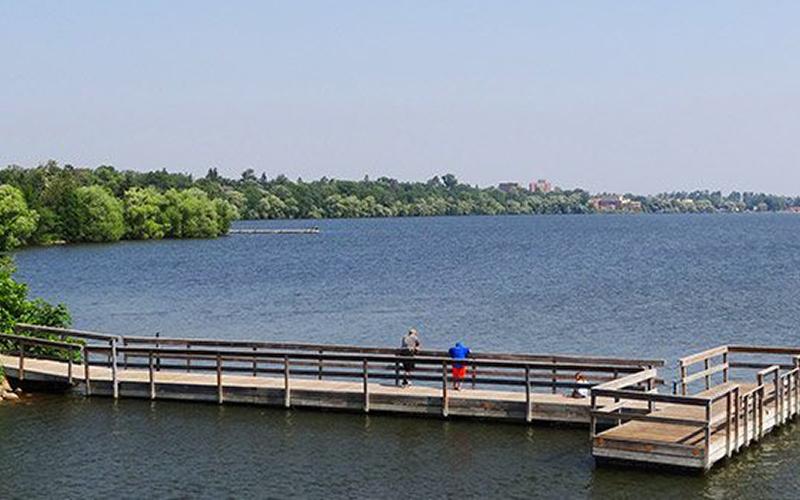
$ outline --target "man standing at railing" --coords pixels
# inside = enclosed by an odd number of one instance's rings
[[[417,329],[411,328],[407,334],[403,336],[401,343],[401,355],[408,358],[414,357],[421,348],[421,343]],[[408,387],[411,383],[409,379],[411,372],[414,368],[414,362],[410,358],[403,361],[404,376],[403,383],[403,388]]]
[[[454,361],[452,368],[452,377],[454,390],[459,391],[461,390],[461,383],[466,374],[466,366],[464,362],[471,353],[470,349],[462,344],[461,342],[457,342],[454,347],[451,347],[448,352],[450,356]]]

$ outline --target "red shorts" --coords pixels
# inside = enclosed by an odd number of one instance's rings
[[[467,367],[465,366],[461,366],[463,367],[453,367],[452,370],[452,376],[454,380],[460,380],[464,378],[466,374]]]

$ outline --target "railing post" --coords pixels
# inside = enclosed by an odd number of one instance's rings
[[[442,364],[442,417],[448,417],[449,411],[449,406],[447,384],[447,361],[443,361]]]
[[[597,418],[594,412],[596,411],[597,407],[597,402],[596,395],[592,392],[590,396],[590,402],[591,400],[590,409],[590,439],[592,443],[596,434],[596,424]]]
[[[288,355],[284,355],[284,404],[285,408],[290,408],[291,404],[290,374],[290,370],[289,359]]]
[[[154,367],[154,358],[152,350],[148,354],[148,372],[149,376],[150,396],[150,400],[155,400],[156,396],[155,380]]]
[[[252,366],[253,364],[253,377],[257,377],[258,370],[257,361],[257,347],[253,347],[254,356]]]
[[[552,393],[555,394],[557,393],[557,368],[556,366],[557,362],[555,358],[553,358],[552,363],[553,361],[552,376]]]
[[[476,388],[477,376],[477,364],[476,360],[473,359],[471,363],[471,388],[474,389]]]
[[[399,362],[397,361],[396,360],[394,364],[395,368],[395,386],[399,386]]]
[[[687,375],[687,370],[685,366],[681,360],[679,367],[680,375],[681,395],[685,396],[687,393],[687,389],[685,380]]]
[[[68,382],[71,386],[73,383],[73,360],[72,358],[73,352],[69,350],[67,350],[68,374]]]
[[[223,391],[222,368],[222,358],[220,354],[217,354],[216,359],[216,375],[218,398],[218,404],[223,404]]]
[[[160,355],[156,355],[156,371],[160,371],[161,369],[161,360]],[[160,344],[158,340],[160,337],[160,332],[156,332],[155,335],[156,340],[155,343],[155,348],[158,349],[160,348]]]
[[[128,368],[129,355],[126,351],[123,355],[123,367],[126,371]],[[123,347],[127,348],[128,346],[128,342],[127,338],[123,338]]]
[[[114,399],[118,399],[119,395],[119,385],[117,363],[117,338],[113,337],[110,341],[111,351],[111,358],[112,380],[112,387],[113,395]]]
[[[369,413],[369,398],[368,375],[368,360],[364,358],[363,363],[363,397],[364,395],[363,408],[365,413]]]
[[[729,381],[729,369],[727,366],[723,371],[723,382],[726,383]],[[727,351],[723,353],[722,361],[724,365],[728,363],[728,353]]]
[[[191,358],[189,354],[187,352],[186,367],[186,372],[189,373],[191,372]],[[186,348],[188,352],[191,348],[191,344],[187,342],[186,347]]]
[[[710,379],[711,379],[710,375],[706,374],[704,377],[705,387],[706,390],[710,389]],[[710,367],[710,363],[708,358],[707,357],[704,361],[704,371],[708,371]]]
[[[25,358],[25,345],[24,341],[18,341],[19,347],[19,366],[18,373],[20,381],[24,380],[25,370],[24,364]]]
[[[743,415],[744,419],[743,424],[744,437],[743,442],[744,445],[748,445],[750,441],[749,438],[749,420],[750,395],[748,394],[743,397]]]
[[[319,350],[318,352],[319,356],[318,361],[318,380],[322,380],[323,378],[323,360],[322,356],[323,354],[323,350]]]
[[[530,367],[526,365],[525,370],[525,398],[526,412],[525,419],[527,423],[531,423],[532,419],[531,391],[531,386]]]

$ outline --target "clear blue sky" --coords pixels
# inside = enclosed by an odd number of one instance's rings
[[[593,190],[652,192],[694,188],[759,190],[800,194],[800,2],[712,1],[400,1],[250,2],[196,1],[0,1],[0,163],[30,166],[50,158],[83,166],[106,164],[140,170],[163,168],[203,175],[210,165],[235,177],[246,167],[294,178],[387,176],[421,180],[446,172],[480,185],[545,177],[565,187],[578,186]]]

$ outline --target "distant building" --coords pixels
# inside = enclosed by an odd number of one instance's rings
[[[540,179],[529,184],[529,192],[550,193],[553,189],[551,184],[548,180],[544,179]]]
[[[641,212],[643,207],[641,202],[628,199],[620,195],[607,195],[593,198],[589,201],[590,205],[598,212],[624,211],[627,212]]]
[[[615,211],[621,209],[623,200],[623,196],[603,196],[599,197],[591,198],[590,203],[596,211]]]
[[[501,191],[506,193],[510,193],[518,190],[521,188],[519,184],[514,182],[507,182],[503,183],[500,183],[497,188]]]

